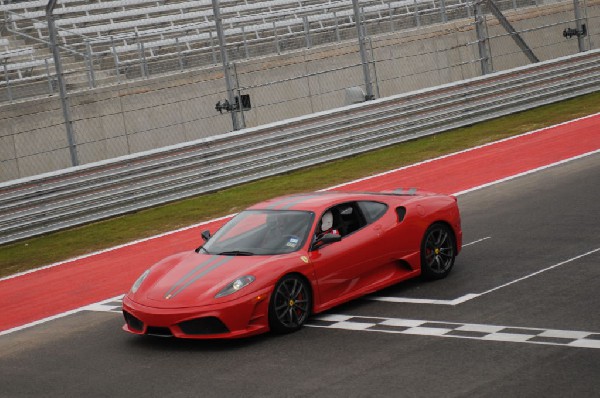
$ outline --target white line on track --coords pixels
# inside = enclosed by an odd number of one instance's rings
[[[600,149],[592,151],[579,155],[553,163],[533,169],[504,178],[472,188],[458,192],[452,195],[457,196],[463,195],[467,193],[485,188],[531,174],[550,168],[570,162],[576,160],[600,153]]]
[[[511,285],[529,278],[540,274],[547,271],[577,260],[600,251],[600,248],[596,248],[580,255],[571,258],[548,267],[532,273],[504,284],[488,290],[484,292],[477,295],[480,296],[493,292],[497,290]]]
[[[434,299],[423,299],[403,297],[389,297],[377,296],[367,297],[367,299],[374,301],[397,303],[423,304],[434,305],[446,305],[455,306],[480,296],[480,294],[467,294],[462,296],[455,299],[450,300]]]
[[[480,293],[469,293],[455,299],[451,300],[423,299],[418,299],[402,297],[381,297],[377,296],[371,297],[367,297],[367,299],[375,301],[398,303],[428,304],[439,305],[447,305],[454,306],[466,302],[484,295],[527,279],[558,267],[572,262],[600,251],[600,248],[595,249],[545,268],[524,276],[504,284]]]
[[[2,331],[0,331],[0,336],[10,334],[22,330],[54,320],[78,313],[85,310],[90,310],[94,311],[98,307],[106,303],[113,301],[117,301],[122,299],[124,295],[119,295],[119,296],[96,303],[65,312],[52,316],[45,318],[23,325]]]
[[[462,245],[463,248],[466,247],[482,242],[486,240],[491,239],[491,237],[487,236],[489,237],[486,237],[476,240],[472,242],[468,243]]]

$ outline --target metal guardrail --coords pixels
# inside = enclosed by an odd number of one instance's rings
[[[278,174],[467,125],[600,90],[600,49],[463,81],[355,105],[173,146],[0,184],[0,244],[9,242],[95,221]]]

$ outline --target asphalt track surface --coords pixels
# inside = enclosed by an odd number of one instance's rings
[[[311,320],[311,326],[287,337],[267,335],[236,341],[187,341],[130,336],[119,330],[122,323],[116,300],[93,306],[74,314],[0,336],[0,397],[43,396],[173,396],[232,397],[241,396],[559,396],[594,397],[600,394],[600,299],[597,293],[600,286],[600,176],[599,129],[596,125],[587,141],[580,135],[577,144],[584,143],[596,153],[459,196],[466,245],[448,279],[434,282],[409,281],[339,307]],[[527,170],[582,154],[564,150],[575,145],[574,141],[558,142],[559,134],[543,134],[526,158],[505,156],[503,164],[519,173],[525,172],[515,165],[540,156],[534,148],[547,152],[560,146],[563,153],[558,159],[525,165]],[[452,174],[452,169],[436,173],[441,186]],[[1,281],[5,285],[34,277],[35,273]],[[482,160],[468,177],[483,173]],[[466,183],[451,192],[467,191],[474,183]],[[15,294],[11,299],[17,301],[25,295]],[[27,301],[20,301],[26,313]]]

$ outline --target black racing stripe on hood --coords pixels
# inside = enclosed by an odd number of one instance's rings
[[[219,257],[219,256],[213,254],[210,258],[204,261],[190,271],[185,275],[178,281],[165,293],[164,298],[167,299],[171,298],[173,291],[178,288],[181,284],[185,283],[185,281],[203,268],[208,265]]]
[[[192,284],[201,278],[215,269],[228,262],[232,260],[235,256],[226,256],[219,261],[207,268],[201,271],[201,272],[190,279],[184,284],[177,289],[169,298],[173,298],[184,290]]]

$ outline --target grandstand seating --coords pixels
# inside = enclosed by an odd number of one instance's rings
[[[183,0],[166,2],[162,0],[98,0],[92,3],[82,0],[59,0],[55,9],[56,21],[61,44],[75,54],[72,68],[84,70],[83,62],[112,55],[118,67],[143,60],[147,62],[171,60],[190,55],[201,57],[214,61],[215,25],[211,0]],[[343,37],[355,37],[354,16],[351,0],[220,0],[222,21],[228,45],[237,48],[246,47],[245,56],[249,56],[248,46],[256,46],[262,53],[279,51],[279,41],[286,40],[285,49],[301,48],[309,43],[307,28],[311,36],[322,35],[328,38],[311,41],[318,44],[332,41],[331,32],[336,29],[335,37],[340,38],[339,30],[345,31]],[[36,44],[36,41],[48,42],[48,27],[44,16],[47,0],[19,1],[0,0],[0,13],[4,12],[4,22],[13,34],[25,37],[28,55],[41,55],[42,60],[50,58],[46,44]],[[384,22],[403,22],[402,27],[415,27],[415,13],[435,15],[440,22],[440,0],[407,0],[399,1],[371,0],[360,2],[367,22],[380,29]],[[445,0],[446,11],[466,16],[466,0]],[[115,65],[96,61],[95,67],[115,70]],[[258,45],[277,41],[277,46]],[[33,63],[38,57],[28,60]],[[258,51],[251,55],[262,55]]]
[[[33,75],[33,70],[37,67],[46,66],[53,63],[53,59],[35,58],[34,56],[35,52],[34,48],[30,46],[21,46],[17,48],[12,48],[8,39],[4,38],[0,40],[0,74],[2,77],[0,86],[5,85],[7,80],[20,79],[24,79]]]
[[[50,58],[46,59],[34,59],[29,61],[25,61],[8,63],[2,65],[2,69],[7,72],[15,73],[18,77],[18,79],[23,79],[26,77],[31,77],[33,69],[37,67],[53,64],[53,60]],[[14,78],[11,80],[15,80]]]
[[[0,52],[0,63],[3,64],[7,63],[11,60],[17,58],[21,58],[25,56],[29,56],[33,55],[34,50],[30,47],[24,47],[26,48],[11,49],[7,49]],[[0,41],[0,45],[2,44]]]

